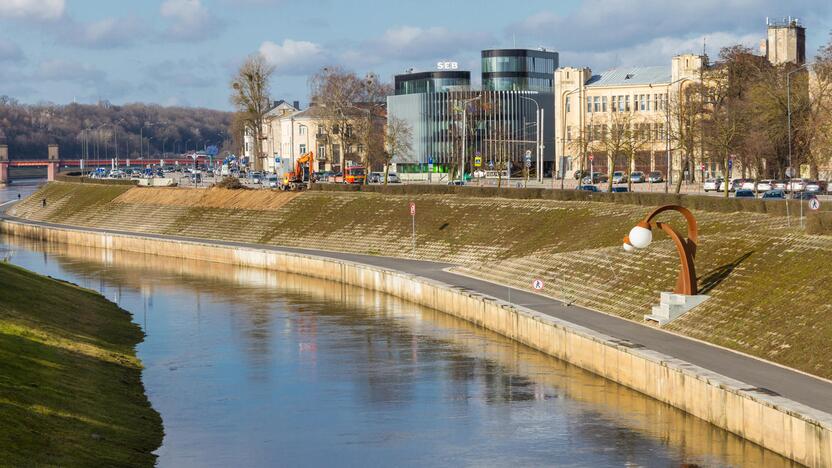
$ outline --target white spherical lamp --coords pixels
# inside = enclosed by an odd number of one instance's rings
[[[626,242],[623,244],[623,248],[625,252],[631,253],[635,251],[636,250],[634,246],[631,244]]]
[[[636,248],[641,249],[648,247],[652,241],[652,231],[648,228],[640,226],[635,226],[630,232],[628,237],[632,246]]]

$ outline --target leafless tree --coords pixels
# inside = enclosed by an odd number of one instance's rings
[[[614,173],[616,160],[625,154],[630,133],[630,124],[633,116],[628,112],[618,112],[616,113],[611,113],[607,124],[593,125],[590,131],[591,145],[595,151],[602,152],[607,156],[608,168],[608,190],[612,191]]]
[[[268,64],[261,54],[252,54],[241,65],[231,82],[232,95],[230,100],[254,137],[254,168],[262,171],[263,164],[261,143],[265,117],[270,105],[270,83],[274,68]]]
[[[410,125],[406,120],[395,117],[389,117],[386,128],[385,137],[385,146],[384,151],[379,154],[383,154],[384,178],[384,186],[388,183],[389,166],[390,162],[394,157],[407,158],[410,154],[412,150],[412,130]]]

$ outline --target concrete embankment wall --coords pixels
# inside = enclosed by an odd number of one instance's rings
[[[54,228],[0,220],[0,232],[52,242],[128,251],[160,256],[195,259],[302,274],[379,291],[462,318],[660,400],[807,466],[820,467],[832,466],[832,416],[782,398],[748,390],[748,385],[649,350],[628,347],[609,337],[528,309],[432,280],[381,268],[323,257],[251,248],[228,247],[203,242],[163,240],[131,235],[111,234],[65,228]]]

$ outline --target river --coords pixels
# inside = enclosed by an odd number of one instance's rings
[[[54,245],[0,236],[0,259],[98,291],[128,311],[148,335],[137,351],[145,366],[143,377],[151,402],[164,419],[165,437],[159,454],[159,466],[689,466],[791,466],[787,460],[684,413],[611,382],[452,317],[381,294],[316,279],[261,270],[64,245]]]

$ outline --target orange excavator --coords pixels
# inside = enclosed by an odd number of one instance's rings
[[[293,171],[284,173],[282,182],[280,186],[280,190],[287,190],[296,191],[304,189],[309,181],[312,174],[311,167],[314,160],[314,152],[307,152],[299,157],[295,162],[295,166]]]

